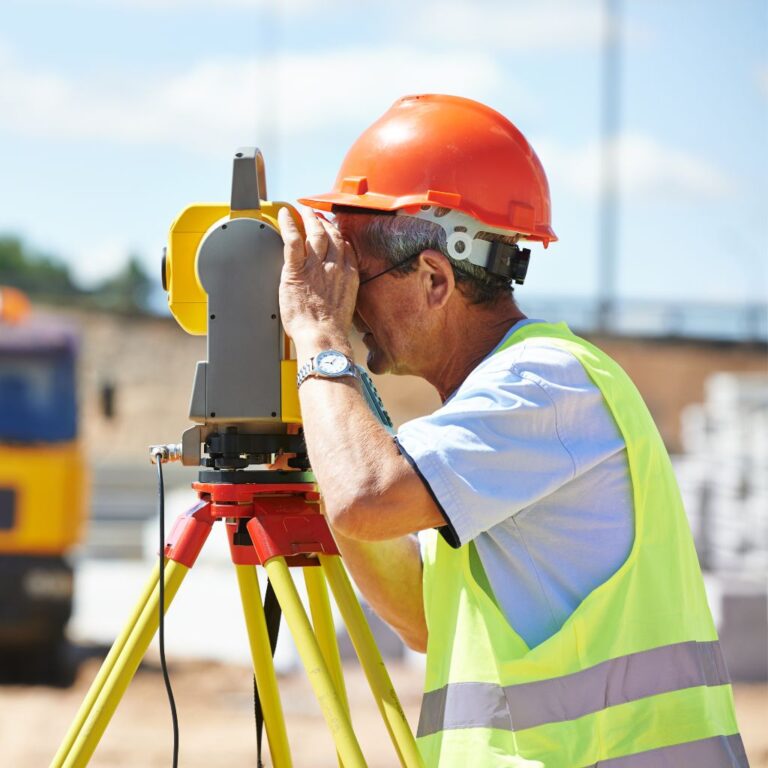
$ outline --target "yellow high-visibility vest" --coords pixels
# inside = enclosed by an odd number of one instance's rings
[[[470,566],[470,544],[452,550],[433,530],[424,551],[424,602],[429,634],[425,690],[417,738],[427,768],[657,768],[744,768],[748,763],[736,722],[732,692],[706,596],[694,546],[668,455],[645,404],[625,372],[600,350],[572,334],[564,324],[533,323],[513,333],[501,349],[539,337],[575,355],[600,390],[626,444],[633,499],[635,535],[632,550],[621,567],[582,601],[557,633],[530,649],[507,621],[500,609],[473,577]]]

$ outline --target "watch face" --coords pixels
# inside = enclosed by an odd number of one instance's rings
[[[333,376],[341,374],[349,369],[348,359],[341,353],[332,350],[318,354],[316,361],[316,367],[319,372],[323,374]]]

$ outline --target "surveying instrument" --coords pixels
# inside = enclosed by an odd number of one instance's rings
[[[174,319],[190,334],[207,335],[207,360],[197,364],[190,407],[192,426],[183,433],[181,444],[153,446],[150,450],[162,483],[162,463],[173,459],[201,469],[193,486],[199,501],[177,519],[164,543],[160,559],[129,621],[112,646],[50,768],[78,768],[87,765],[159,626],[167,609],[217,521],[223,521],[238,582],[249,641],[257,693],[257,737],[259,752],[262,716],[274,768],[288,768],[292,762],[272,656],[282,611],[335,745],[342,768],[361,768],[367,765],[352,727],[327,589],[329,585],[402,766],[413,768],[423,765],[416,744],[320,507],[321,502],[303,443],[296,377],[297,365],[279,319],[278,290],[283,258],[276,213],[287,206],[300,227],[301,219],[287,203],[267,202],[264,161],[258,148],[242,148],[234,156],[231,204],[196,204],[185,209],[172,225],[163,262],[163,283]],[[385,426],[392,426],[370,379],[359,369],[367,402]],[[311,623],[289,571],[302,569],[310,608]],[[268,580],[263,606],[256,567],[264,567]],[[289,470],[265,469],[287,453]]]

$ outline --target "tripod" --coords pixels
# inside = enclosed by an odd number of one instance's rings
[[[423,765],[418,749],[374,640],[342,564],[336,545],[319,507],[320,499],[310,472],[292,471],[217,472],[215,482],[193,482],[199,501],[176,519],[164,546],[164,613],[170,604],[205,543],[216,520],[224,520],[240,592],[256,682],[274,768],[289,768],[292,762],[271,651],[269,634],[255,567],[264,567],[288,626],[344,768],[363,768],[367,765],[352,728],[326,584],[329,584],[402,766],[413,768]],[[87,765],[159,626],[160,569],[157,565],[128,622],[107,655],[50,767],[78,768]],[[312,620],[311,624],[288,569],[294,567],[303,570]]]

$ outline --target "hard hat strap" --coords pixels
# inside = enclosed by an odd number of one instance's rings
[[[521,249],[515,244],[487,241],[476,236],[482,232],[501,235],[509,237],[519,233],[489,226],[460,211],[429,206],[421,206],[417,212],[398,211],[397,215],[409,216],[434,223],[441,227],[445,232],[448,255],[456,261],[467,261],[511,282],[523,284],[526,274],[530,257],[530,249]]]

